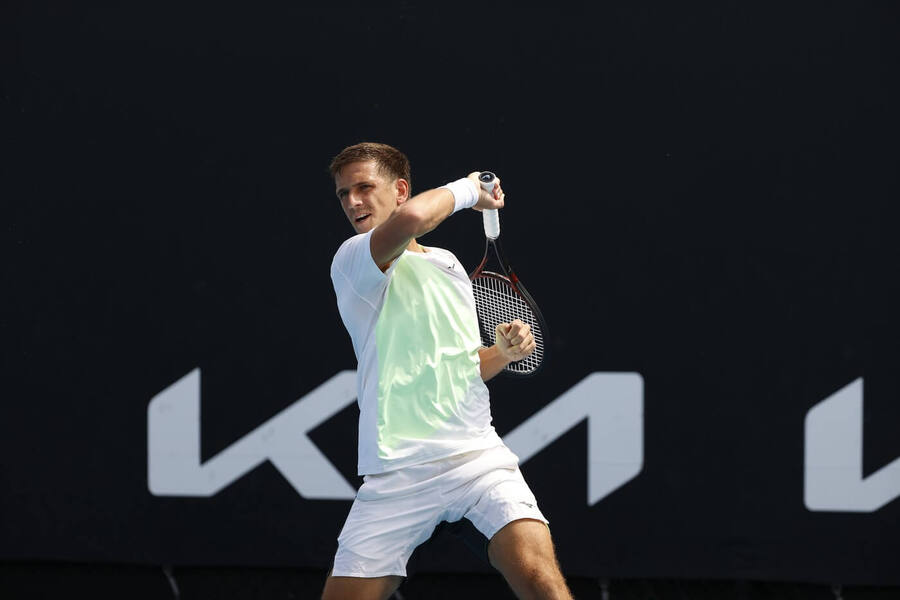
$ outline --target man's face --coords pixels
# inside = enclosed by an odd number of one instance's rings
[[[406,181],[398,179],[391,180],[380,172],[375,161],[354,162],[346,166],[335,176],[336,192],[346,216],[357,233],[366,233],[386,220],[397,206],[406,200],[407,188],[401,183]]]

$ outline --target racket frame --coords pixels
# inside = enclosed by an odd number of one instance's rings
[[[541,312],[533,298],[520,281],[504,255],[498,238],[492,239],[486,236],[484,256],[480,263],[469,275],[470,281],[480,276],[501,280],[511,286],[515,292],[520,294],[534,314],[541,331],[543,341],[542,356],[541,361],[533,371],[524,373],[511,370],[507,367],[503,369],[503,373],[509,376],[525,378],[533,376],[542,369],[547,357],[547,345],[548,333],[546,323]],[[494,253],[500,266],[502,273],[484,270],[491,246],[493,247]]]

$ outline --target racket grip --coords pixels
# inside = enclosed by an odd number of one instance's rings
[[[489,209],[483,211],[483,224],[486,237],[492,240],[495,240],[499,237],[500,231],[499,217],[497,209]]]
[[[500,233],[499,212],[497,209],[487,209],[483,211],[483,224],[485,235],[488,239],[494,240],[498,238]],[[485,191],[492,192],[496,182],[496,177],[492,172],[486,171],[480,173],[479,177],[480,185]]]

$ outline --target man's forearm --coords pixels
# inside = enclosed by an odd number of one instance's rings
[[[501,354],[496,344],[488,348],[483,348],[479,351],[481,375],[482,380],[486,382],[491,379],[499,373],[511,362]]]

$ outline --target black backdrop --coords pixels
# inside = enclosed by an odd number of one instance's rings
[[[310,7],[295,3],[157,5],[30,2],[4,9],[2,52],[2,416],[0,426],[0,558],[153,563],[328,566],[349,501],[303,499],[268,462],[209,498],[154,497],[147,486],[147,407],[152,397],[197,367],[202,372],[201,455],[206,461],[341,370],[355,367],[350,343],[339,322],[328,275],[331,255],[350,230],[335,201],[326,163],[347,143],[381,140],[402,148],[413,161],[413,189],[433,187],[478,168],[501,174],[510,200],[503,216],[505,244],[550,321],[552,363],[532,381],[492,383],[495,426],[503,435],[592,372],[638,372],[644,380],[643,468],[638,476],[593,506],[586,505],[586,424],[577,426],[522,467],[552,524],[563,568],[571,574],[622,577],[724,577],[900,584],[900,504],[894,501],[873,512],[810,511],[803,502],[804,420],[809,409],[859,377],[865,380],[863,470],[867,476],[897,458],[900,390],[896,218],[898,147],[897,8],[851,1],[808,6],[719,3],[701,7],[623,2],[555,9],[506,3],[478,9],[368,3]],[[354,486],[356,409],[352,405],[310,432],[310,438]],[[468,267],[479,257],[478,217],[456,215],[423,241],[453,249]],[[419,568],[439,571],[484,569],[459,545],[439,540],[419,552]]]

